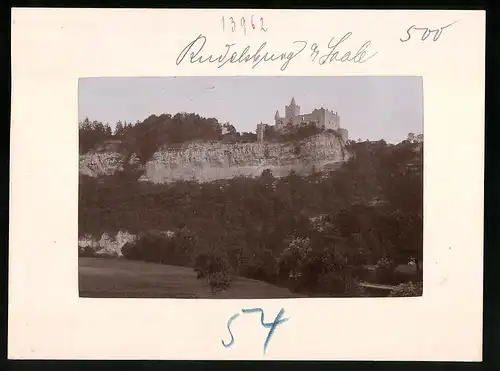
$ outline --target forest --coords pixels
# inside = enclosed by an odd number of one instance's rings
[[[259,177],[226,179],[209,183],[179,182],[172,184],[146,184],[137,182],[137,169],[130,168],[111,176],[96,178],[80,176],[79,199],[79,234],[97,235],[125,230],[139,236],[138,240],[122,247],[123,258],[191,267],[214,290],[222,290],[228,287],[234,277],[241,276],[276,284],[307,295],[350,296],[366,296],[360,281],[369,281],[383,284],[400,285],[400,296],[421,294],[422,281],[423,223],[423,136],[411,134],[399,144],[389,144],[384,141],[349,141],[345,144],[352,157],[337,170],[300,176],[293,172],[285,177],[277,178],[267,169]],[[256,141],[255,133],[237,133],[233,125],[218,123],[216,119],[206,119],[194,114],[163,114],[134,124],[118,122],[114,132],[105,124],[86,120],[80,124],[80,150],[82,154],[108,139],[120,139],[125,152],[137,153],[143,163],[162,146],[170,146],[193,140],[214,140],[234,142]],[[266,137],[272,140],[294,140],[317,132],[311,127],[306,126],[282,139],[267,126]],[[411,279],[396,272],[395,267],[410,262],[416,265],[417,274]],[[92,251],[80,248],[80,256],[92,255]]]

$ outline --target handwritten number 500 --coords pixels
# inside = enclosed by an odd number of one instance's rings
[[[424,27],[416,27],[416,25],[412,25],[406,30],[407,36],[406,38],[400,38],[400,41],[404,43],[405,42],[409,41],[411,39],[412,35],[411,31],[418,31],[422,32],[421,36],[421,40],[424,41],[430,36],[433,35],[432,39],[435,43],[440,38],[444,30],[445,29],[449,27],[458,22],[459,21],[455,21],[445,26],[435,29],[428,28]]]

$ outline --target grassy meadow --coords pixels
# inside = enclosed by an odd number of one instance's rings
[[[297,297],[297,294],[292,294],[288,289],[279,287],[260,281],[238,277],[232,283],[230,288],[225,291],[212,293],[210,287],[196,278],[196,274],[192,268],[136,261],[125,260],[79,257],[79,283],[80,297],[135,298],[201,298],[212,299],[216,298],[248,299],[283,298]]]

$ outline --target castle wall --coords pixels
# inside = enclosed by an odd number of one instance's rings
[[[303,122],[317,121],[316,122],[321,125],[321,115],[317,112],[315,113],[311,113],[292,117],[285,122],[287,123],[292,120],[293,125],[296,126],[300,125]]]
[[[257,139],[259,143],[262,143],[264,139],[264,126],[261,122],[261,124],[259,124],[258,123],[256,132],[257,136]]]
[[[277,118],[275,121],[275,126],[276,130],[282,130],[284,128],[285,124],[285,119],[283,118]]]
[[[308,122],[315,121],[321,127],[338,131],[340,127],[340,117],[335,113],[331,111],[323,109],[316,109],[312,113],[304,114],[287,118],[282,118],[276,119],[275,125],[277,130],[283,130],[290,121],[293,125],[297,126],[304,122]]]
[[[290,122],[294,125],[299,125],[303,122],[308,122],[315,121],[321,127],[328,130],[328,129],[338,131],[340,128],[340,118],[337,113],[323,108],[314,110],[313,112],[305,114],[300,114],[300,106],[296,105],[294,99],[292,99],[291,104],[285,107],[285,117],[279,117],[278,111],[276,112],[275,119],[275,129],[279,131],[284,129]]]
[[[342,138],[345,143],[348,139],[348,131],[347,129],[339,128],[338,131]]]
[[[336,114],[333,112],[328,110],[324,110],[324,121],[325,129],[330,129],[338,131],[340,127],[340,117]]]

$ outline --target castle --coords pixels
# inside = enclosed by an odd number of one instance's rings
[[[277,110],[274,119],[275,122],[274,127],[276,131],[283,132],[288,124],[291,124],[297,126],[303,123],[315,123],[320,128],[327,130],[333,130],[339,133],[344,141],[344,142],[348,140],[348,132],[346,129],[340,128],[340,116],[335,111],[322,108],[318,109],[314,109],[311,113],[303,114],[300,113],[300,106],[297,105],[293,96],[289,105],[285,107],[285,117],[280,117],[279,110]],[[264,131],[264,126],[262,123],[257,126],[257,135],[259,141],[263,141]]]

